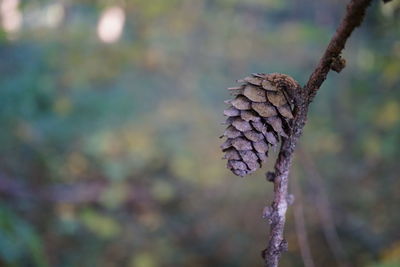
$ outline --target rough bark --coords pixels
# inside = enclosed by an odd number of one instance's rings
[[[262,252],[266,267],[274,267],[278,266],[281,254],[287,249],[287,243],[284,238],[285,215],[288,207],[288,178],[294,151],[297,143],[307,119],[308,108],[320,87],[325,80],[330,70],[341,71],[345,65],[343,60],[340,55],[345,46],[347,40],[355,28],[361,25],[367,8],[373,0],[352,0],[347,6],[346,14],[342,20],[323,55],[314,71],[311,75],[307,83],[295,96],[295,102],[296,106],[294,122],[288,138],[283,140],[277,160],[275,164],[274,173],[267,173],[267,179],[274,183],[274,198],[271,206],[265,208],[263,216],[268,219],[270,226],[270,234],[267,248]]]

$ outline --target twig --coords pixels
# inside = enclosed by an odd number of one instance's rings
[[[372,0],[352,0],[347,7],[347,11],[345,16],[341,22],[322,57],[317,67],[314,71],[310,77],[308,82],[306,86],[306,90],[309,94],[309,101],[311,101],[322,84],[325,80],[329,71],[330,71],[333,62],[338,59],[341,53],[345,46],[347,40],[355,28],[361,25],[367,8]]]
[[[267,217],[270,224],[270,235],[268,245],[262,254],[266,267],[274,267],[278,266],[280,257],[283,251],[287,250],[287,243],[283,237],[285,219],[288,203],[287,199],[288,179],[289,172],[294,150],[303,128],[307,119],[308,108],[331,68],[334,61],[340,60],[340,54],[344,47],[347,40],[355,28],[360,25],[364,17],[367,8],[372,0],[353,0],[348,4],[346,13],[335,34],[330,42],[317,67],[310,77],[307,85],[294,96],[295,104],[295,116],[290,134],[288,138],[283,140],[277,160],[275,164],[275,171],[273,175],[267,173],[267,179],[274,181],[274,198],[271,206],[265,209],[264,217]]]
[[[292,171],[292,186],[293,192],[296,196],[296,201],[294,204],[293,209],[294,219],[297,237],[303,262],[305,267],[313,267],[315,266],[311,252],[308,240],[307,233],[304,216],[302,191],[298,179],[299,178],[297,175],[293,175]]]
[[[304,166],[304,170],[307,172],[309,179],[309,186],[313,189],[312,193],[312,197],[314,201],[321,223],[324,234],[329,247],[339,267],[348,267],[349,265],[346,260],[346,256],[345,251],[342,246],[335,226],[329,201],[322,178],[317,169],[313,160],[309,154],[300,147],[298,149],[300,156],[300,161],[302,166]]]
[[[0,197],[12,198],[11,199],[28,201],[30,203],[43,202],[47,202],[69,204],[79,205],[84,204],[98,204],[101,200],[101,196],[109,187],[109,183],[105,181],[79,182],[72,185],[68,184],[60,184],[51,186],[47,186],[38,188],[34,185],[18,179],[14,177],[10,177],[0,172]],[[126,197],[125,201],[127,204],[132,203],[150,202],[152,199],[149,192],[137,186],[131,185],[127,185],[129,188],[128,192],[130,192]]]

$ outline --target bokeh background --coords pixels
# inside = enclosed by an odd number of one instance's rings
[[[263,173],[272,167],[274,155],[264,170],[244,179],[233,176],[226,168],[219,149],[223,103],[229,96],[225,88],[235,85],[234,81],[253,72],[280,72],[289,74],[304,84],[316,65],[345,10],[346,1],[232,0],[53,0],[0,0],[0,266],[118,266],[141,267],[174,266],[262,266],[261,250],[265,248],[269,226],[261,217],[263,208],[272,201],[272,184],[266,182]],[[312,105],[309,118],[292,170],[290,190],[296,196],[295,204],[289,208],[286,232],[289,248],[282,260],[282,266],[351,266],[400,267],[400,2],[395,0],[385,5],[379,1],[374,1],[362,26],[351,37],[344,52],[348,66],[339,74],[331,72]]]

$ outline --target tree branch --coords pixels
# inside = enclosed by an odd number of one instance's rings
[[[332,68],[340,71],[344,66],[343,62],[340,55],[345,46],[347,40],[355,28],[361,24],[367,8],[372,0],[353,0],[348,4],[346,13],[318,64],[318,65],[310,77],[305,87],[294,96],[295,106],[295,116],[290,134],[288,138],[283,140],[277,160],[275,164],[275,173],[267,173],[267,179],[274,182],[274,198],[271,206],[265,208],[263,216],[268,219],[270,225],[270,235],[268,245],[262,254],[266,267],[277,267],[281,255],[287,248],[287,243],[284,239],[283,235],[285,222],[285,216],[288,205],[288,177],[294,151],[297,143],[307,119],[308,107],[326,78],[328,73]],[[341,63],[337,67],[337,62]],[[331,65],[335,62],[335,66]]]
[[[293,211],[295,227],[299,246],[301,255],[303,260],[304,267],[314,267],[315,265],[308,240],[308,236],[307,232],[305,219],[304,216],[303,205],[304,199],[303,201],[302,190],[299,181],[298,177],[295,172],[291,174],[292,180],[291,188],[296,196],[296,201],[293,206]]]
[[[349,265],[346,259],[346,255],[337,233],[334,221],[333,216],[328,197],[322,177],[318,171],[314,161],[310,154],[305,151],[302,147],[298,147],[299,157],[300,163],[304,169],[307,173],[309,178],[308,185],[311,189],[312,193],[310,197],[315,205],[317,212],[320,218],[321,225],[328,245],[336,261],[338,267],[348,267]]]
[[[338,28],[336,32],[332,38],[317,67],[311,75],[305,89],[309,92],[309,100],[311,102],[317,91],[325,80],[334,60],[338,58],[345,46],[347,40],[356,27],[360,26],[363,20],[367,8],[371,2],[371,0],[352,0],[347,7],[347,11]]]

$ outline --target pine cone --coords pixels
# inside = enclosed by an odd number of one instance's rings
[[[224,158],[228,160],[227,167],[235,174],[242,177],[257,170],[267,158],[269,148],[277,145],[281,138],[287,138],[289,133],[293,117],[293,91],[300,87],[298,83],[290,77],[283,74],[274,73],[270,74],[255,74],[238,81],[243,85],[227,89],[236,97],[232,100],[224,101],[231,106],[224,110],[224,115],[228,117],[225,124],[228,125],[222,137],[228,138],[220,147],[225,154]]]

